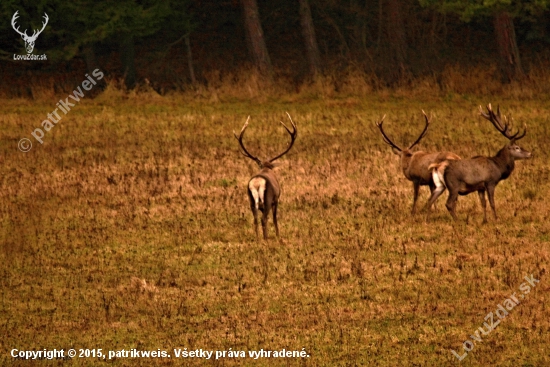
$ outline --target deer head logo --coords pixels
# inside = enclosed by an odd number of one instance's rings
[[[13,28],[16,32],[20,34],[25,43],[25,47],[28,54],[32,53],[34,48],[35,42],[37,38],[47,25],[49,19],[47,14],[45,12],[43,25],[41,30],[33,30],[33,34],[31,36],[27,35],[26,30],[23,32],[19,31],[19,27],[16,24],[16,20],[19,16],[17,10],[13,15],[11,23]]]

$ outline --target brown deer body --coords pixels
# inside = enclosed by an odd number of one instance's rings
[[[377,125],[382,135],[385,142],[392,147],[392,150],[395,154],[400,156],[400,162],[403,173],[407,179],[413,183],[414,196],[413,201],[412,214],[416,213],[416,205],[420,186],[428,185],[432,193],[436,188],[430,166],[447,160],[460,160],[459,156],[451,152],[438,152],[430,153],[423,151],[412,152],[412,148],[419,143],[422,138],[426,135],[430,122],[426,114],[422,111],[425,118],[425,125],[424,129],[415,142],[406,149],[403,149],[393,143],[385,133],[382,126],[385,115]]]
[[[282,153],[266,161],[262,161],[249,153],[246,149],[242,140],[250,118],[249,116],[239,135],[234,133],[235,137],[238,141],[243,155],[253,160],[257,163],[261,170],[249,180],[248,186],[247,190],[251,209],[253,214],[256,237],[259,238],[258,217],[258,211],[262,211],[262,216],[261,221],[264,239],[268,239],[267,232],[267,227],[268,215],[272,210],[273,216],[273,220],[277,237],[279,236],[279,232],[277,218],[277,213],[278,203],[281,191],[279,183],[273,170],[277,165],[273,162],[287,153],[292,148],[297,136],[297,128],[295,124],[287,112],[293,128],[292,132],[285,124],[281,122],[283,126],[290,135],[291,140],[286,150]]]
[[[467,195],[477,190],[484,213],[483,223],[487,222],[485,193],[486,191],[495,219],[497,219],[494,200],[494,194],[497,184],[510,176],[515,167],[515,160],[531,158],[531,153],[517,145],[516,141],[524,137],[527,129],[518,137],[519,131],[512,135],[509,131],[508,122],[502,123],[499,107],[495,115],[489,103],[487,107],[488,113],[484,113],[480,105],[481,115],[492,123],[497,130],[510,141],[492,157],[480,156],[458,161],[449,161],[438,164],[432,165],[434,181],[437,187],[427,205],[431,205],[439,197],[446,187],[450,191],[446,206],[453,218],[457,219],[455,211],[456,203],[459,195]]]

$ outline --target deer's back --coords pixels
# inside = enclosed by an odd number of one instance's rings
[[[272,170],[268,169],[262,169],[260,172],[252,177],[251,180],[257,177],[265,178],[266,182],[266,190],[271,191],[269,190],[273,190],[273,191],[275,198],[279,198],[280,194],[280,187],[276,176]]]
[[[465,186],[475,187],[484,186],[486,183],[493,182],[497,183],[501,176],[500,171],[494,162],[489,158],[481,156],[468,159],[453,161],[450,163],[445,172],[446,180],[452,180],[460,182]]]
[[[453,159],[460,159],[459,156],[451,152],[439,152],[429,153],[420,151],[413,154],[406,170],[405,175],[409,180],[419,180],[421,184],[429,184],[433,180],[431,171],[429,168],[430,165]]]

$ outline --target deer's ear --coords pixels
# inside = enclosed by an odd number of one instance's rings
[[[392,152],[397,155],[401,155],[401,151],[395,148],[392,148]]]
[[[282,164],[279,162],[275,162],[277,163],[271,163],[274,169],[275,168],[280,167]]]

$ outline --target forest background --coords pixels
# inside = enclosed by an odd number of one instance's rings
[[[545,82],[549,64],[550,12],[546,0],[520,1],[407,0],[351,1],[322,0],[278,1],[237,0],[229,1],[143,1],[127,0],[118,2],[77,0],[72,2],[52,1],[18,2],[5,0],[0,6],[1,21],[0,28],[0,96],[36,98],[38,94],[68,93],[81,82],[83,74],[99,68],[106,73],[106,81],[117,80],[127,89],[148,85],[162,95],[171,91],[216,91],[225,86],[248,84],[255,94],[263,90],[272,93],[299,92],[316,84],[322,88],[313,89],[314,93],[330,91],[366,92],[388,88],[416,88],[427,85],[436,92],[481,93],[500,92],[512,83],[530,87],[534,93],[545,92],[549,84]],[[29,34],[42,28],[44,12],[50,18],[43,32],[38,36],[33,54],[47,54],[47,61],[14,61],[14,55],[25,53],[23,42],[10,21],[17,10],[16,27]]]

